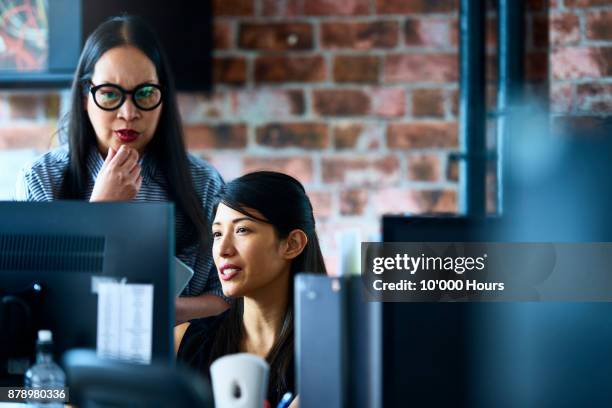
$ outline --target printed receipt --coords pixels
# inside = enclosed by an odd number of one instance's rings
[[[153,301],[153,284],[130,284],[123,282],[99,282],[97,284],[98,302],[97,335],[97,352],[98,356],[118,359],[147,364],[151,362],[152,349]]]

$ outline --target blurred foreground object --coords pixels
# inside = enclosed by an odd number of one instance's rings
[[[212,393],[206,381],[194,373],[162,365],[143,365],[123,363],[116,361],[98,358],[94,351],[75,349],[67,352],[64,356],[63,361],[67,376],[67,384],[70,390],[71,404],[81,407],[145,407],[149,408],[158,407],[213,407]]]

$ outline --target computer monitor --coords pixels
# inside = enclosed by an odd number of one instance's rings
[[[300,406],[304,407],[353,408],[381,408],[381,369],[380,360],[381,350],[380,303],[364,301],[362,279],[358,276],[330,277],[318,274],[299,273],[296,277],[294,291],[295,319],[296,375]]]
[[[19,384],[23,379],[24,361],[12,360],[10,354],[30,351],[33,357],[35,330],[48,329],[53,331],[56,362],[63,352],[72,348],[96,348],[97,325],[97,297],[92,286],[92,277],[126,278],[128,283],[144,283],[153,285],[152,359],[170,363],[173,359],[174,287],[173,273],[174,263],[174,205],[167,203],[93,203],[69,201],[42,203],[18,202],[0,202],[0,296],[5,306],[0,311],[0,325],[25,335],[20,350],[8,350],[7,344],[15,345],[7,330],[0,336],[5,347],[0,347],[0,384]],[[33,324],[26,323],[28,313],[35,320]],[[30,311],[20,305],[30,303]]]

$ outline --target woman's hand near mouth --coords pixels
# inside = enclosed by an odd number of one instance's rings
[[[139,154],[136,150],[123,144],[116,152],[113,148],[108,148],[108,153],[103,166],[96,180],[90,201],[128,201],[134,199],[139,191],[142,184],[141,167],[138,163]]]

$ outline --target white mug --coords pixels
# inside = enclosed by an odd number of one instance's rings
[[[210,369],[215,405],[216,408],[262,408],[267,395],[269,368],[268,364],[262,357],[247,353],[240,353],[223,356],[219,358],[212,363]]]

